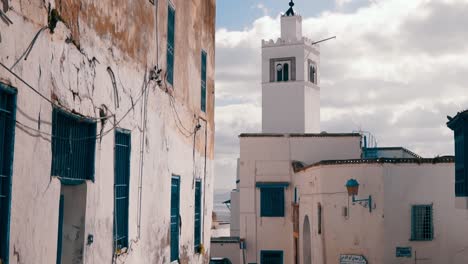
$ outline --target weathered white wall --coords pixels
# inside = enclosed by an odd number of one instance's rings
[[[228,258],[232,263],[233,264],[243,264],[242,259],[242,255],[241,251],[239,247],[239,243],[230,243],[212,242],[211,246],[212,248],[212,252],[211,257],[214,258]]]
[[[360,135],[351,135],[339,137],[330,135],[326,136],[314,134],[306,134],[301,136],[285,135],[272,136],[264,135],[241,136],[240,141],[239,181],[240,191],[240,211],[237,217],[234,213],[231,218],[240,217],[240,237],[245,238],[247,247],[246,254],[247,263],[260,261],[260,250],[284,250],[284,263],[293,263],[294,255],[293,247],[294,243],[293,234],[292,204],[294,197],[294,188],[297,184],[291,166],[291,161],[296,160],[312,163],[325,159],[336,159],[359,158],[361,154],[360,145]],[[291,184],[285,189],[285,217],[260,217],[260,190],[254,186],[256,182],[287,182]],[[335,147],[341,151],[332,151]]]
[[[172,174],[181,175],[181,214],[180,263],[207,263],[210,251],[209,246],[212,207],[214,118],[214,1],[193,1],[189,4],[179,0],[172,0],[177,10],[176,33],[175,83],[172,92],[166,92],[165,86],[157,87],[153,81],[148,84],[148,116],[146,133],[142,139],[142,99],[137,102],[150,69],[156,64],[156,50],[159,50],[159,65],[165,70],[166,55],[167,1],[160,0],[158,14],[159,46],[155,43],[154,6],[148,1],[125,1],[116,6],[109,1],[81,1],[78,9],[74,1],[45,1],[60,10],[68,26],[60,22],[52,35],[47,29],[39,36],[27,61],[22,61],[12,70],[47,97],[65,107],[83,115],[99,117],[99,108],[106,106],[118,121],[135,102],[135,107],[118,126],[132,131],[129,221],[129,251],[117,258],[116,263],[169,263],[170,183]],[[57,247],[58,208],[61,189],[59,179],[50,176],[51,158],[51,105],[39,97],[4,69],[0,69],[0,81],[18,89],[17,120],[30,128],[20,125],[16,126],[10,235],[10,263],[55,263]],[[113,256],[113,223],[114,133],[112,132],[96,142],[95,182],[86,181],[86,212],[84,222],[84,236],[94,234],[94,244],[83,246],[83,263],[111,263]],[[11,2],[12,9],[6,13],[13,22],[10,26],[1,25],[0,62],[10,67],[23,52],[39,29],[47,23],[47,11],[40,0]],[[206,250],[205,254],[195,254],[193,242],[194,232],[194,178],[203,179],[203,233],[202,240]],[[208,53],[207,114],[200,111],[200,55],[203,48]],[[140,142],[144,142],[141,212],[141,235],[138,237],[138,221],[140,170]],[[118,109],[114,100],[114,89],[106,67],[113,69],[120,100]],[[109,120],[103,125],[98,121],[97,131],[108,131],[116,120]],[[195,137],[183,135],[190,133],[199,121],[201,126]]]
[[[309,216],[312,228],[312,263],[335,263],[340,254],[349,254],[364,255],[370,263],[414,263],[415,251],[417,251],[417,257],[427,259],[422,263],[443,263],[460,264],[468,262],[468,253],[466,249],[468,231],[461,227],[468,225],[468,215],[466,210],[459,210],[454,208],[453,181],[453,163],[395,164],[374,164],[323,165],[310,168],[293,176],[303,181],[299,184],[301,188],[300,205],[301,250],[303,241],[303,223],[305,216]],[[435,235],[433,241],[410,241],[411,231],[411,206],[415,204],[432,204],[434,208],[434,227]],[[358,199],[372,195],[374,207],[372,213],[358,204],[349,204],[347,218],[343,214],[343,208],[348,206],[348,198],[344,185],[349,178],[356,178],[360,184]],[[413,258],[395,258],[396,247],[412,247]],[[318,234],[317,204],[322,204],[322,234]]]

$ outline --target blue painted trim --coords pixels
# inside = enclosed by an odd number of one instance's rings
[[[0,90],[4,92],[9,93],[12,97],[12,101],[13,107],[11,115],[12,115],[12,119],[13,127],[11,136],[10,151],[11,155],[10,162],[10,175],[6,175],[10,177],[9,184],[8,210],[7,216],[6,237],[7,238],[6,243],[4,246],[6,254],[5,259],[3,264],[9,264],[9,255],[10,233],[11,215],[12,193],[13,174],[14,154],[15,131],[17,102],[17,89],[2,83],[0,83]]]
[[[257,188],[272,188],[285,187],[285,188],[289,186],[289,182],[257,182],[256,185]]]

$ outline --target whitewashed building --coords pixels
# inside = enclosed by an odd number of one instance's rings
[[[1,1],[0,9],[0,264],[47,263],[208,263],[212,205],[214,142],[214,108],[215,0],[149,0],[134,1],[50,0]]]
[[[455,209],[455,197],[453,191],[454,156],[448,156],[426,159],[402,147],[368,147],[366,135],[359,133],[332,133],[320,132],[320,51],[316,43],[302,36],[301,17],[293,12],[292,7],[281,19],[281,38],[262,42],[262,133],[241,134],[237,186],[231,195],[231,237],[212,238],[212,256],[230,258],[233,263],[288,264],[334,263],[347,264],[381,263],[385,264],[404,263],[468,263],[468,229],[461,229],[468,224],[468,211]],[[358,193],[350,194],[347,187],[354,192],[358,186]]]

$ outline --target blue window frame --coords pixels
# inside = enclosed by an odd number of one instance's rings
[[[433,210],[432,205],[412,205],[411,232],[411,241],[429,241],[433,240],[434,234],[433,229]]]
[[[201,226],[201,213],[202,193],[202,186],[201,181],[196,181],[195,186],[195,209],[194,230],[194,239],[195,251],[198,252],[201,242],[201,235],[202,231]]]
[[[266,186],[260,187],[261,217],[284,217],[285,211],[284,186],[276,186],[274,185],[270,186],[264,185]]]
[[[260,256],[261,261],[259,262],[262,264],[283,264],[283,251],[275,250],[262,250]]]
[[[9,251],[9,235],[10,219],[11,201],[12,179],[13,162],[14,142],[16,103],[16,89],[10,87],[0,83],[0,259],[2,263],[8,263]]]
[[[114,246],[114,250],[119,250],[128,246],[128,228],[129,206],[129,194],[130,172],[131,141],[131,135],[129,130],[118,129],[115,131],[114,170],[114,229],[113,234]]]
[[[168,18],[167,22],[168,26],[167,33],[167,82],[173,86],[174,72],[175,48],[175,9],[169,3],[168,8]]]
[[[171,252],[170,261],[178,260],[179,256],[179,237],[180,229],[179,231],[180,223],[180,176],[173,176],[171,180],[171,201],[170,224],[171,239],[170,243],[171,247]]]
[[[204,112],[206,112],[206,90],[207,70],[207,53],[204,51],[202,51],[201,56],[201,110]]]
[[[96,122],[87,119],[58,109],[54,107],[52,119],[52,164],[51,175],[60,177],[62,184],[80,184],[85,180],[94,180],[94,174],[96,135]]]

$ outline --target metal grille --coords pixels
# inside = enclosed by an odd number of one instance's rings
[[[204,112],[206,112],[206,89],[207,69],[207,56],[206,52],[202,51],[201,58],[201,110]]]
[[[10,216],[11,194],[11,184],[14,144],[14,131],[15,121],[16,99],[16,91],[1,84],[0,85],[0,260],[4,263],[8,263],[9,243],[9,226]]]
[[[284,187],[264,187],[260,189],[261,195],[261,217],[284,217]]]
[[[128,222],[129,200],[130,163],[131,145],[131,138],[130,131],[116,130],[115,135],[115,151],[114,174],[115,178],[114,183],[114,245],[115,249],[120,249],[128,246]]]
[[[198,250],[201,243],[201,208],[202,194],[201,181],[196,181],[195,186],[195,209],[194,230],[194,240],[195,250]]]
[[[60,177],[63,184],[79,184],[84,180],[94,180],[95,145],[96,141],[96,123],[63,111],[54,107],[52,121],[52,166],[51,175]]]
[[[175,43],[175,9],[170,5],[168,5],[168,19],[167,40],[167,82],[171,84],[172,85],[173,84],[174,70],[174,65]]]
[[[261,251],[261,264],[283,264],[283,251]]]
[[[413,205],[412,208],[412,233],[411,240],[418,241],[429,241],[433,239],[433,210],[432,205]]]
[[[179,217],[180,205],[180,179],[177,175],[171,178],[171,215],[170,213],[171,220],[170,224],[171,232],[171,261],[178,260],[179,254],[179,227],[180,221]]]

